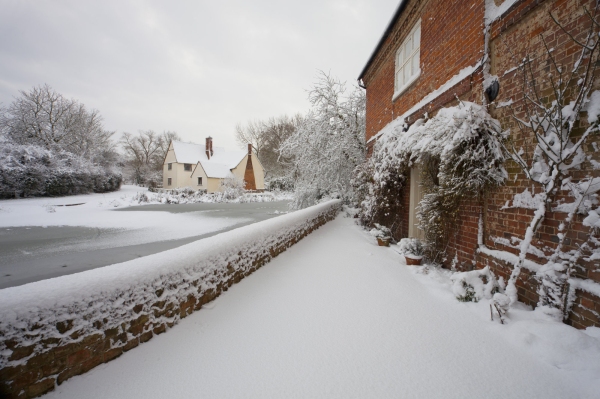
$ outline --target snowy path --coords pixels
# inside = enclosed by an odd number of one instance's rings
[[[485,321],[455,301],[449,301],[425,287],[391,249],[376,247],[366,233],[352,225],[353,220],[340,217],[320,229],[232,288],[225,294],[166,333],[85,375],[70,379],[45,398],[426,398],[577,398],[586,387],[574,388],[576,381],[497,332],[502,326]]]

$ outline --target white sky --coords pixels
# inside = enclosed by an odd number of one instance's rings
[[[28,90],[35,85],[47,83],[59,92],[82,102],[89,108],[98,109],[105,119],[105,128],[122,133],[148,129],[176,131],[186,140],[203,143],[206,136],[212,135],[216,146],[235,147],[234,130],[236,124],[287,114],[304,113],[309,107],[306,90],[310,88],[319,68],[350,83],[354,83],[397,7],[399,0],[307,0],[300,1],[244,0],[149,1],[131,0],[74,1],[63,0],[0,0],[0,104],[7,106],[20,90]]]

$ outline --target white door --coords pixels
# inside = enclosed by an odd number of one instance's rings
[[[409,221],[409,231],[408,233],[409,237],[414,238],[424,239],[424,231],[418,228],[417,226],[419,222],[416,216],[417,208],[424,195],[424,191],[421,185],[421,168],[419,165],[415,165],[410,172],[410,198]]]

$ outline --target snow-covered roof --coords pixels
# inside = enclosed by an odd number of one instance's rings
[[[242,160],[246,156],[247,152],[243,150],[228,150],[222,147],[213,147],[213,155],[208,159],[206,155],[206,145],[191,143],[186,143],[177,141],[172,142],[176,159],[178,163],[196,164],[200,162],[208,177],[215,178],[225,178],[231,173],[231,169],[235,168]]]

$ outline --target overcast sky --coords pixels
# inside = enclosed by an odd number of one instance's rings
[[[104,118],[106,128],[118,133],[151,129],[159,132],[170,130],[178,132],[184,140],[203,143],[206,136],[212,135],[216,146],[235,147],[234,130],[236,124],[287,114],[304,113],[309,107],[306,90],[310,88],[318,70],[330,71],[332,75],[353,85],[398,5],[399,0],[303,0],[299,1],[247,0],[144,1],[126,0],[71,1],[63,0],[0,0],[0,103],[5,106],[21,91],[46,82],[57,91],[100,111]]]

